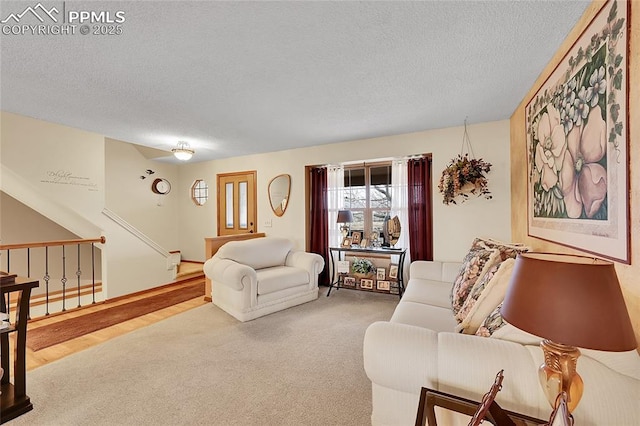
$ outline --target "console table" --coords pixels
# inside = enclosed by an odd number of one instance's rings
[[[14,324],[7,328],[0,330],[0,346],[1,366],[4,371],[0,387],[2,393],[0,397],[0,423],[4,423],[33,409],[30,399],[26,394],[26,337],[30,295],[31,289],[39,286],[39,281],[18,277],[9,279],[5,276],[0,283],[0,297],[4,300],[6,293],[18,292],[16,318]],[[9,344],[9,334],[16,331],[15,351],[10,351]],[[10,383],[10,356],[15,353],[13,368],[14,383]]]
[[[398,294],[400,298],[404,292],[403,268],[405,256],[407,250],[402,248],[395,249],[393,248],[367,248],[355,247],[329,247],[330,252],[332,271],[332,277],[327,297],[329,296],[333,287],[340,288],[340,277],[336,274],[336,269],[334,253],[336,253],[339,261],[344,259],[347,252],[384,255],[394,256],[398,256],[398,273],[397,277],[398,287]]]

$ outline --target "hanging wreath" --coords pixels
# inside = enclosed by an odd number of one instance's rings
[[[452,159],[443,172],[438,186],[440,193],[443,194],[443,203],[447,205],[451,203],[456,204],[456,198],[460,197],[462,203],[472,194],[478,196],[483,196],[487,199],[492,199],[491,193],[488,188],[488,181],[485,174],[490,171],[492,164],[486,162],[482,159],[475,159],[467,131],[465,119],[465,129],[463,139],[463,151],[466,143],[471,154],[471,159],[468,152],[462,155],[462,151],[456,158]]]

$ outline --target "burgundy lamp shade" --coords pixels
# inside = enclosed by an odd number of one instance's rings
[[[349,223],[353,222],[353,215],[351,211],[349,210],[339,210],[338,212],[337,219],[336,223]]]
[[[502,307],[501,313],[505,320],[516,327],[535,335],[561,344],[591,349],[609,351],[625,351],[635,349],[637,345],[634,333],[617,277],[613,263],[598,259],[582,256],[541,253],[526,253],[518,255]]]

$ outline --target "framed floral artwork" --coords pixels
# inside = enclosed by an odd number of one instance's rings
[[[530,101],[525,108],[528,174],[528,235],[626,263],[630,263],[629,214],[628,65],[629,19],[629,2],[615,0],[605,4]]]

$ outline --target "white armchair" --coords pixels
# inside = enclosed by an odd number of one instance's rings
[[[317,254],[293,250],[293,243],[287,239],[275,237],[267,237],[238,241],[234,241],[224,244],[213,257],[205,262],[203,270],[212,283],[212,298],[214,304],[241,321],[248,321],[281,310],[317,299],[318,295],[318,276],[324,267],[324,259]]]

